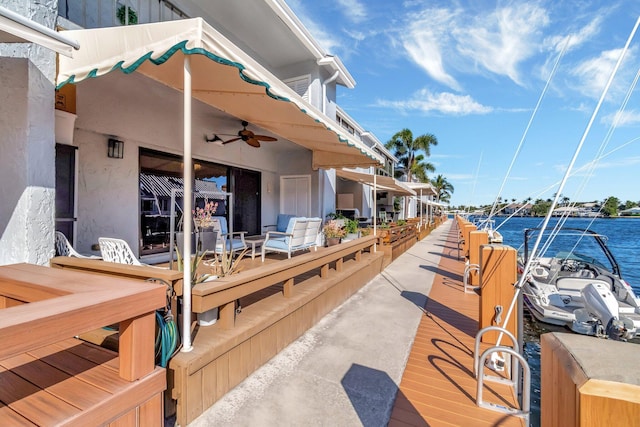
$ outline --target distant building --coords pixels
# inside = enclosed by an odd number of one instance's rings
[[[640,207],[638,206],[636,206],[631,208],[620,211],[619,214],[621,216],[640,216]]]

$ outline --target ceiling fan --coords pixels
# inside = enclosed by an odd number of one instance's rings
[[[257,135],[253,132],[245,128],[250,124],[246,121],[242,121],[241,123],[244,128],[237,133],[237,137],[231,139],[226,141],[221,138],[216,134],[210,139],[205,136],[205,140],[208,142],[212,142],[221,141],[223,145],[240,140],[242,140],[251,146],[256,147],[260,147],[260,141],[277,141],[276,138],[264,135]],[[236,135],[228,135],[231,136],[236,136]]]

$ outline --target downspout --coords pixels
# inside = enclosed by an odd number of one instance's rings
[[[326,116],[326,112],[327,98],[326,91],[327,84],[331,83],[336,80],[339,75],[339,70],[337,70],[333,75],[324,81],[322,83],[322,111]]]

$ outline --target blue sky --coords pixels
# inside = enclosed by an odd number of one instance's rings
[[[338,103],[349,115],[384,142],[401,129],[410,128],[415,136],[432,132],[440,143],[432,148],[431,163],[456,187],[451,204],[490,204],[497,197],[520,142],[524,141],[501,195],[505,199],[552,198],[580,141],[611,72],[640,14],[640,1],[509,1],[335,0],[331,1],[287,0],[288,4],[327,52],[339,56],[356,81],[355,89],[339,88]],[[640,167],[640,95],[634,89],[622,111],[627,92],[631,89],[640,65],[640,29],[634,38],[575,164],[574,171],[562,194],[576,201],[602,200],[611,195],[626,200],[640,201],[638,178]],[[559,57],[558,66],[526,135],[527,126]],[[599,157],[594,167],[582,167]]]

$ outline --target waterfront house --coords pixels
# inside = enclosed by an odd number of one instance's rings
[[[38,9],[52,27],[78,31],[100,40],[100,28],[110,28],[121,37],[137,23],[184,20],[201,15],[205,25],[211,25],[213,37],[241,66],[263,78],[252,90],[236,67],[232,77],[218,78],[208,99],[195,87],[191,127],[191,143],[195,180],[209,181],[235,195],[235,228],[261,235],[264,225],[273,224],[278,213],[326,217],[341,203],[356,206],[364,218],[372,219],[374,202],[370,184],[338,184],[335,171],[347,166],[372,175],[374,165],[380,166],[379,173],[389,178],[385,192],[378,193],[379,207],[392,208],[394,195],[414,195],[392,178],[394,158],[371,133],[365,131],[335,103],[339,86],[352,90],[356,83],[337,56],[327,55],[282,0],[251,1],[248,14],[245,3],[190,1],[138,1],[124,18],[112,1],[73,1]],[[172,90],[170,82],[150,73],[138,72],[127,74],[116,71],[95,78],[73,77],[75,85],[65,79],[57,80],[58,92],[53,93],[55,56],[49,52],[47,84],[28,112],[7,108],[3,128],[21,126],[38,131],[28,133],[46,148],[30,150],[17,132],[7,143],[18,157],[25,152],[29,158],[5,157],[7,174],[17,167],[47,176],[23,187],[42,195],[43,201],[24,194],[7,195],[10,202],[0,216],[7,229],[0,244],[2,251],[0,264],[28,260],[43,264],[53,255],[53,229],[62,230],[81,252],[90,252],[100,236],[117,236],[128,242],[138,256],[145,257],[146,238],[159,230],[149,230],[148,210],[151,197],[142,183],[143,174],[174,180],[181,178],[183,144],[181,81]],[[277,139],[256,149],[241,141],[225,144],[243,129]],[[47,120],[40,119],[39,100],[55,100],[55,111],[46,111]],[[26,81],[19,97],[6,86],[7,98],[19,99],[34,91]],[[285,120],[272,111],[285,102],[294,106]],[[261,89],[263,102],[257,105],[255,89]],[[60,65],[60,69],[73,69],[74,60]],[[165,64],[155,66],[160,74],[170,67]],[[12,51],[31,50],[22,45]],[[410,213],[398,212],[396,217],[406,217]],[[28,10],[14,2],[16,10]],[[1,59],[8,64],[16,61]]]

